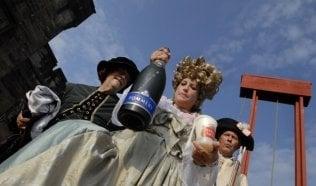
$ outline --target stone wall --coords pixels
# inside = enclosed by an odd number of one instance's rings
[[[19,110],[19,104],[21,99],[28,90],[32,89],[39,84],[45,85],[50,87],[58,93],[62,91],[65,85],[66,79],[61,69],[57,68],[57,61],[48,43],[51,39],[64,30],[69,28],[78,26],[83,21],[96,11],[92,0],[0,0],[0,142],[7,132],[6,124],[14,121]]]

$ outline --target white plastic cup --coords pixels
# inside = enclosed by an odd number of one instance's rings
[[[205,115],[201,115],[194,119],[194,124],[196,128],[196,139],[199,140],[204,139],[202,138],[207,138],[213,140],[215,139],[215,134],[217,125],[217,121],[213,118],[211,116]]]

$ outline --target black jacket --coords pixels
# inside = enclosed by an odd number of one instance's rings
[[[61,96],[61,107],[59,112],[55,119],[50,122],[49,127],[57,122],[62,121],[68,119],[78,119],[89,120],[94,123],[98,125],[106,128],[111,131],[112,130],[122,129],[110,123],[112,113],[115,106],[119,99],[116,94],[108,94],[104,92],[97,91],[97,87],[79,84],[68,83],[64,92]]]

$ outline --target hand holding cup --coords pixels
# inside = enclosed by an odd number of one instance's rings
[[[209,116],[205,115],[201,115],[195,119],[194,122],[195,127],[196,141],[193,142],[194,148],[192,156],[195,163],[195,164],[200,165],[209,165],[214,162],[217,158],[218,143],[215,140],[215,135],[217,124],[216,120]]]

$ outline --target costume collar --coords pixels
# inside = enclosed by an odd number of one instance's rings
[[[172,100],[167,98],[168,97],[162,96],[159,103],[158,107],[174,114],[178,120],[185,124],[186,125],[193,125],[193,122],[194,120],[199,114],[195,112],[193,113],[187,113],[183,112],[175,106],[173,104]]]

